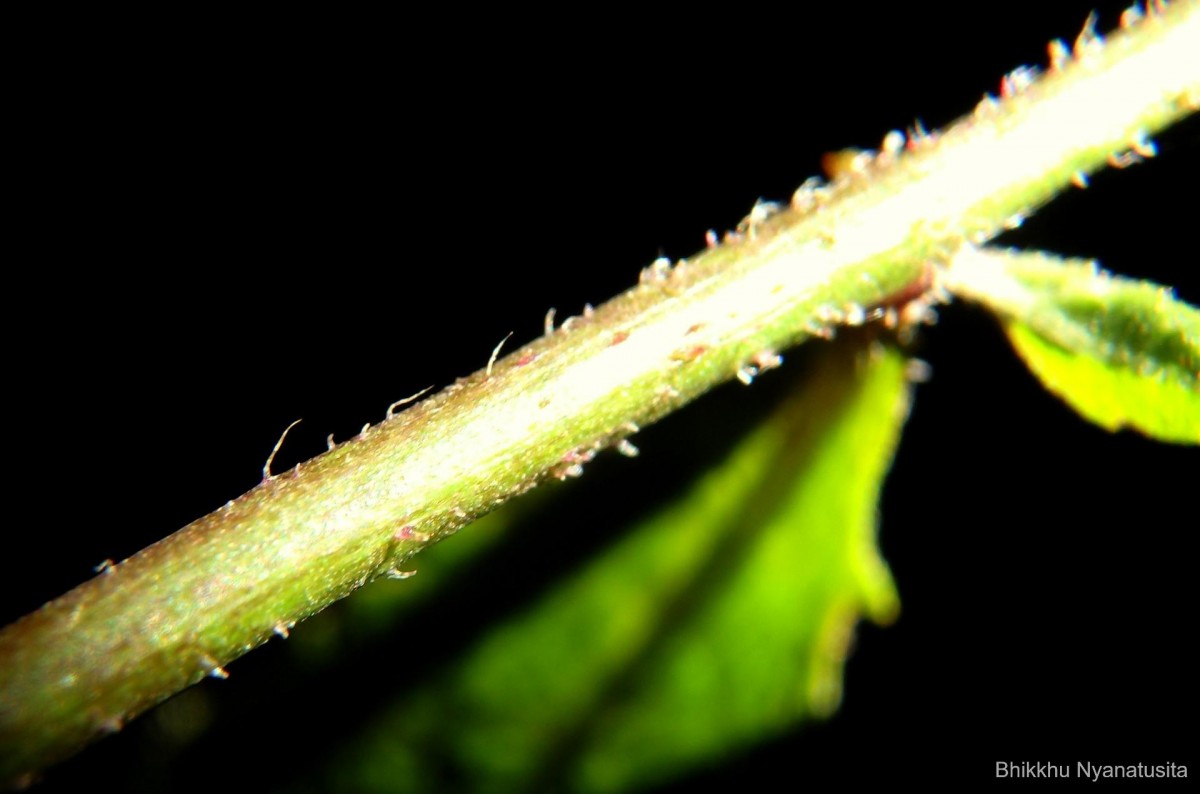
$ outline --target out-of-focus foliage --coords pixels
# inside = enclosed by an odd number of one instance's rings
[[[858,342],[829,345],[804,387],[676,502],[634,528],[524,612],[490,631],[429,686],[395,704],[362,735],[351,737],[328,775],[330,788],[375,791],[632,790],[696,767],[811,717],[828,715],[840,700],[842,667],[856,621],[864,614],[879,623],[893,619],[899,606],[890,576],[875,547],[876,500],[909,407],[903,357],[892,349]]]

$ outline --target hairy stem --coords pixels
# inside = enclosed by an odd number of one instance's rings
[[[1153,153],[1148,136],[1195,109],[1200,100],[1200,14],[1195,3],[1183,3],[1105,41],[1084,34],[1070,53],[1052,49],[1054,64],[1042,79],[1020,70],[1006,79],[1003,99],[985,99],[973,114],[942,133],[890,136],[879,154],[851,160],[832,186],[802,186],[788,208],[760,206],[723,242],[682,263],[657,262],[644,272],[641,284],[590,313],[548,327],[545,336],[292,471],[267,476],[256,488],[54,601],[0,632],[0,779],[16,779],[54,762],[206,675],[224,676],[223,665],[380,575],[402,576],[404,560],[545,478],[575,476],[593,455],[726,380],[776,365],[776,352],[836,326],[876,317],[931,288],[931,272],[965,242],[985,242],[1097,168]]]

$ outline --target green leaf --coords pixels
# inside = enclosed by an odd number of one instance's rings
[[[1045,386],[1089,420],[1111,431],[1128,426],[1160,440],[1189,444],[1200,444],[1200,311],[1173,296],[1171,290],[1152,283],[1116,277],[1098,269],[1094,262],[1062,259],[1047,254],[971,249],[955,259],[945,279],[950,291],[981,302],[999,316],[1015,349]]]
[[[899,353],[859,342],[827,345],[807,384],[678,501],[640,525],[521,615],[488,634],[434,685],[396,705],[364,736],[356,738],[336,769],[341,785],[370,791],[471,790],[543,790],[622,791],[663,779],[789,728],[802,718],[829,715],[840,701],[842,668],[854,625],[862,613],[881,623],[894,618],[899,604],[889,573],[875,546],[876,501],[908,408],[908,390]]]

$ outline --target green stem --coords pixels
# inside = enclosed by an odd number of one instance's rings
[[[644,271],[642,283],[585,316],[572,318],[543,337],[307,463],[263,480],[258,487],[11,625],[0,636],[0,779],[19,779],[47,766],[206,675],[224,675],[222,666],[380,575],[396,575],[407,558],[549,476],[572,477],[595,454],[726,380],[775,365],[778,351],[844,323],[859,323],[928,290],[931,270],[965,242],[985,242],[1081,178],[1131,149],[1150,154],[1147,136],[1194,110],[1200,98],[1200,11],[1187,2],[1104,43],[1082,41],[1077,56],[1028,86],[1022,73],[1009,80],[1014,96],[981,107],[942,134],[890,137],[888,148],[827,187],[802,187],[791,205],[776,212],[760,205],[727,241],[683,263],[658,263]]]

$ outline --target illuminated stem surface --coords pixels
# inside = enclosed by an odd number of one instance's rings
[[[224,665],[380,575],[402,576],[406,559],[547,477],[574,477],[594,455],[728,379],[753,375],[778,363],[778,352],[841,324],[876,320],[936,286],[936,269],[964,243],[983,243],[1104,165],[1153,155],[1150,135],[1196,109],[1200,97],[1200,10],[1190,1],[1103,40],[1084,34],[1071,51],[1052,49],[1053,66],[1039,79],[1020,69],[1005,80],[1005,97],[981,102],[975,113],[938,134],[890,135],[880,154],[848,161],[845,173],[828,186],[805,185],[786,208],[761,205],[724,241],[683,262],[657,262],[642,273],[641,284],[583,316],[572,318],[478,372],[291,471],[267,476],[259,486],[13,624],[0,633],[0,779],[21,779],[123,725],[131,717],[207,675],[224,676]]]

